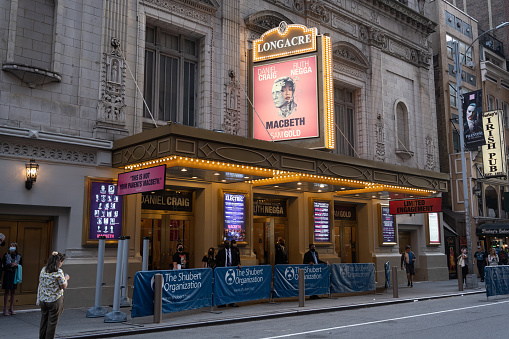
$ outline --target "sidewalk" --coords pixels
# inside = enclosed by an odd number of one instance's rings
[[[88,308],[66,309],[61,317],[57,330],[57,338],[101,338],[118,335],[138,334],[172,329],[221,324],[305,314],[309,312],[327,312],[348,309],[414,301],[464,295],[468,294],[485,293],[484,283],[479,283],[479,289],[466,289],[460,293],[457,280],[434,282],[415,282],[413,288],[405,287],[400,287],[398,291],[399,297],[393,298],[392,286],[389,290],[383,292],[357,295],[333,295],[331,299],[324,296],[318,300],[305,299],[305,307],[298,307],[298,298],[276,299],[274,303],[270,303],[266,300],[240,303],[238,308],[216,308],[212,313],[209,308],[167,314],[163,314],[163,320],[161,324],[153,324],[153,316],[131,319],[130,314],[130,308],[122,308],[121,311],[127,314],[127,323],[104,323],[104,318],[86,318],[86,312]],[[40,312],[37,308],[29,310],[19,310],[15,316],[0,316],[0,332],[4,338],[38,338]]]

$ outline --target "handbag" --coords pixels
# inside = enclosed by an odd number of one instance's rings
[[[17,284],[22,283],[22,266],[20,265],[18,265],[15,274],[13,284]]]

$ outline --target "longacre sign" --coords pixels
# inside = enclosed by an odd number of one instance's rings
[[[289,25],[286,22],[282,21],[279,26],[264,33],[261,38],[253,42],[253,56],[254,62],[282,57],[315,51],[316,51],[316,28],[308,28],[302,25],[293,24]]]
[[[425,199],[417,199],[407,200],[389,201],[389,207],[390,211],[388,212],[392,215],[401,214],[407,214],[430,213],[441,212],[441,198],[427,198]]]

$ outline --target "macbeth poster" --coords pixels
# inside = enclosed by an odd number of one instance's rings
[[[465,143],[465,147],[468,149],[477,149],[477,147],[485,144],[482,119],[482,90],[478,90],[476,91],[463,94],[463,119]]]
[[[317,88],[317,63],[315,55],[296,59],[253,67],[254,95],[254,107],[260,119],[254,118],[254,138],[262,140],[272,140],[277,141],[318,137],[318,111]]]

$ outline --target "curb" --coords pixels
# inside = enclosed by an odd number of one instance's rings
[[[84,338],[107,338],[121,336],[137,335],[141,334],[180,330],[189,328],[204,327],[222,325],[271,319],[320,313],[334,312],[339,311],[382,306],[406,303],[419,301],[440,299],[468,295],[483,294],[487,292],[485,291],[477,291],[447,294],[441,295],[410,298],[357,304],[317,308],[302,309],[289,309],[276,313],[240,316],[234,318],[185,323],[169,325],[152,325],[142,328],[135,328],[87,334],[81,334],[69,336],[59,336],[59,338],[71,339]],[[133,324],[125,324],[127,325],[138,326]]]

